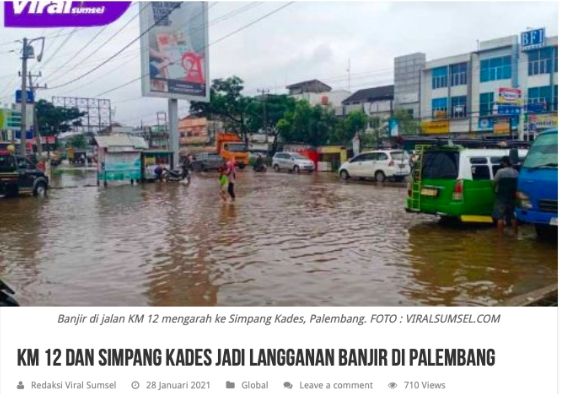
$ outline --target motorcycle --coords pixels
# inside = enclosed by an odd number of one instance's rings
[[[255,165],[253,166],[253,170],[256,172],[265,172],[267,171],[267,167],[263,164],[259,164],[261,165]]]
[[[165,170],[164,173],[164,177],[167,182],[178,182],[187,179],[189,176],[189,171],[187,167],[184,167],[181,171],[177,170]]]
[[[10,295],[14,295],[15,291],[13,290],[0,279],[0,306],[19,306],[19,303]]]

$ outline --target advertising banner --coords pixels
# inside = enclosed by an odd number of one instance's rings
[[[504,104],[510,104],[517,105],[521,104],[521,90],[516,88],[499,88],[498,102]]]
[[[500,118],[495,121],[495,122],[493,126],[493,130],[494,134],[508,134],[511,132],[511,128],[510,121],[508,118]]]
[[[558,127],[558,119],[557,114],[553,113],[554,114],[541,114],[537,115],[533,114],[528,115],[528,123],[534,125],[534,129],[542,130],[545,129],[554,128]]]
[[[431,121],[422,121],[421,125],[422,133],[425,134],[448,134],[450,129],[449,120],[433,120]]]
[[[208,44],[208,33],[207,2],[141,2],[140,20],[142,36],[141,40],[142,90],[144,96],[175,98],[197,101],[209,101]]]

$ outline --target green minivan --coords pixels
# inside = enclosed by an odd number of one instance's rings
[[[443,218],[450,219],[457,219],[463,222],[492,222],[492,215],[495,197],[493,186],[493,178],[500,165],[501,157],[510,155],[510,149],[482,149],[466,148],[458,146],[436,146],[422,149],[418,151],[419,155],[412,171],[412,179],[408,187],[408,196],[406,204],[406,211],[438,215]],[[525,157],[528,150],[518,149],[517,154],[521,162]]]

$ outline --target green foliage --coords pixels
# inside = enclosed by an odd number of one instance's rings
[[[78,134],[71,137],[68,141],[68,145],[74,148],[79,149],[84,149],[87,147],[88,143],[86,136],[82,134]]]
[[[326,110],[319,105],[311,106],[306,100],[296,101],[294,110],[286,112],[283,118],[277,122],[277,130],[285,142],[291,142],[302,143],[317,146],[329,143],[334,134],[337,123],[336,117],[332,111]]]
[[[399,109],[394,112],[394,116],[398,121],[398,128],[401,135],[414,135],[419,133],[419,122],[413,118],[413,117],[408,111],[403,109]]]
[[[43,100],[39,100],[35,106],[38,122],[39,131],[42,136],[53,135],[57,136],[58,134],[69,131],[75,126],[81,126],[80,118],[85,115],[85,112],[81,112],[76,108],[67,108],[55,106],[50,102]]]

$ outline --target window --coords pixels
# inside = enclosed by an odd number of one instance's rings
[[[432,69],[432,89],[442,88],[443,87],[447,87],[447,67],[438,67],[440,68],[436,68]]]
[[[457,96],[455,97],[451,97],[451,109],[450,114],[451,118],[462,118],[466,117],[467,114],[466,109],[467,109],[466,105],[467,97],[465,96]]]
[[[554,88],[553,105],[553,109],[554,111],[558,111],[558,85],[555,85]]]
[[[450,65],[450,86],[464,85],[467,84],[467,63],[461,63],[457,64]]]
[[[528,75],[536,75],[550,73],[552,69],[553,59],[553,47],[547,47],[541,49],[535,50],[528,52]]]
[[[494,93],[481,93],[480,96],[480,115],[488,115],[492,113],[494,100]]]
[[[552,99],[551,86],[545,86],[541,87],[528,88],[528,104],[544,104],[544,109],[548,111],[552,109]]]
[[[512,70],[511,65],[511,56],[504,56],[506,57],[501,57],[482,60],[480,62],[480,81],[483,82],[506,79],[512,78],[511,77]]]
[[[553,60],[554,68],[554,72],[558,73],[558,47],[554,47],[554,62]]]
[[[448,104],[448,98],[443,97],[445,98],[438,98],[432,99],[432,117],[435,118],[444,118],[447,116]]]
[[[487,158],[483,157],[473,157],[475,158],[470,158],[470,161],[472,165],[475,164],[487,164]]]
[[[367,160],[367,155],[369,154],[362,154],[357,156],[350,161],[351,163],[364,161]]]
[[[384,161],[388,159],[388,156],[384,153],[379,153],[376,155],[378,155],[376,160]]]
[[[459,152],[448,151],[436,152],[429,151],[425,153],[423,157],[422,174],[422,178],[427,179],[456,179],[458,175]]]
[[[471,167],[472,177],[473,180],[491,180],[490,170],[488,165],[482,165],[478,166],[473,166]]]

